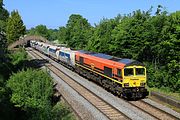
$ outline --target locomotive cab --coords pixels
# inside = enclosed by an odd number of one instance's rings
[[[137,66],[133,65],[135,66],[128,66],[126,67],[122,70],[123,74],[123,85],[122,83],[123,89],[123,97],[132,98],[143,98],[147,96],[149,94],[146,88],[145,89],[146,83],[146,68],[143,66]]]

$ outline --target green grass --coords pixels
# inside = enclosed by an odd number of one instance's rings
[[[172,92],[164,88],[159,88],[161,89],[155,88],[151,88],[147,87],[148,91],[151,92],[152,91],[161,93],[167,96],[169,96],[175,99],[180,100],[180,93],[174,92]]]

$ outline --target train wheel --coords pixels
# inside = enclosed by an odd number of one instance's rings
[[[106,87],[106,79],[102,79],[102,85],[105,89]]]
[[[112,84],[113,82],[111,89],[112,87],[112,93],[115,94],[116,94],[116,87],[117,85],[115,84],[118,84],[112,81]]]
[[[87,77],[90,81],[91,76],[90,72],[87,72]]]
[[[77,67],[75,69],[77,73],[80,73],[80,69],[81,68]]]
[[[95,77],[92,71],[90,74],[90,79],[93,81],[95,81]]]
[[[87,77],[87,75],[86,70],[83,70],[82,74],[86,79]]]
[[[116,85],[115,90],[118,97],[122,97],[122,89],[121,85],[120,85],[116,83]]]
[[[108,79],[104,79],[104,86],[107,91],[109,91],[109,86]]]
[[[102,85],[101,77],[99,76],[97,76],[96,79],[98,83],[98,84]]]
[[[114,87],[113,89],[114,86],[113,85],[113,81],[109,81],[108,84],[109,84],[109,88],[110,92],[114,93],[113,92]]]

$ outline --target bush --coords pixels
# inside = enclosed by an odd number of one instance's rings
[[[35,70],[29,69],[26,71],[23,70],[11,76],[7,83],[7,87],[9,87],[10,88],[12,92],[11,101],[15,106],[20,108],[26,112],[30,118],[31,119],[50,119],[51,117],[51,99],[53,92],[53,85],[52,78],[48,76],[48,74],[41,70]]]
[[[59,102],[53,107],[52,112],[53,116],[53,120],[75,120],[75,118],[68,107],[64,104],[66,103]]]
[[[180,83],[179,76],[180,78],[180,73],[177,69],[178,68],[179,70],[179,66],[171,65],[171,67],[169,63],[169,68],[162,67],[156,68],[151,64],[147,64],[146,67],[147,65],[147,82],[149,87],[154,87],[162,89],[168,91],[176,92],[180,92]],[[177,67],[176,70],[174,67]]]
[[[27,60],[27,54],[25,50],[24,49],[20,49],[20,50],[13,53],[9,55],[10,59],[11,59],[11,63],[14,65],[16,65],[20,63],[21,61],[26,60]]]

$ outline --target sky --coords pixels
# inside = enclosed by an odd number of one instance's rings
[[[48,28],[57,29],[61,26],[65,26],[71,14],[79,14],[86,18],[91,25],[94,25],[94,23],[98,24],[99,21],[103,18],[113,18],[120,14],[122,15],[127,14],[139,9],[145,11],[149,10],[152,5],[153,7],[153,12],[155,12],[158,5],[161,5],[166,8],[166,10],[170,13],[180,10],[180,0],[4,0],[4,7],[10,12],[14,10],[18,10],[22,18],[25,25],[26,25],[27,29],[29,29],[38,25],[42,24],[47,26]]]

